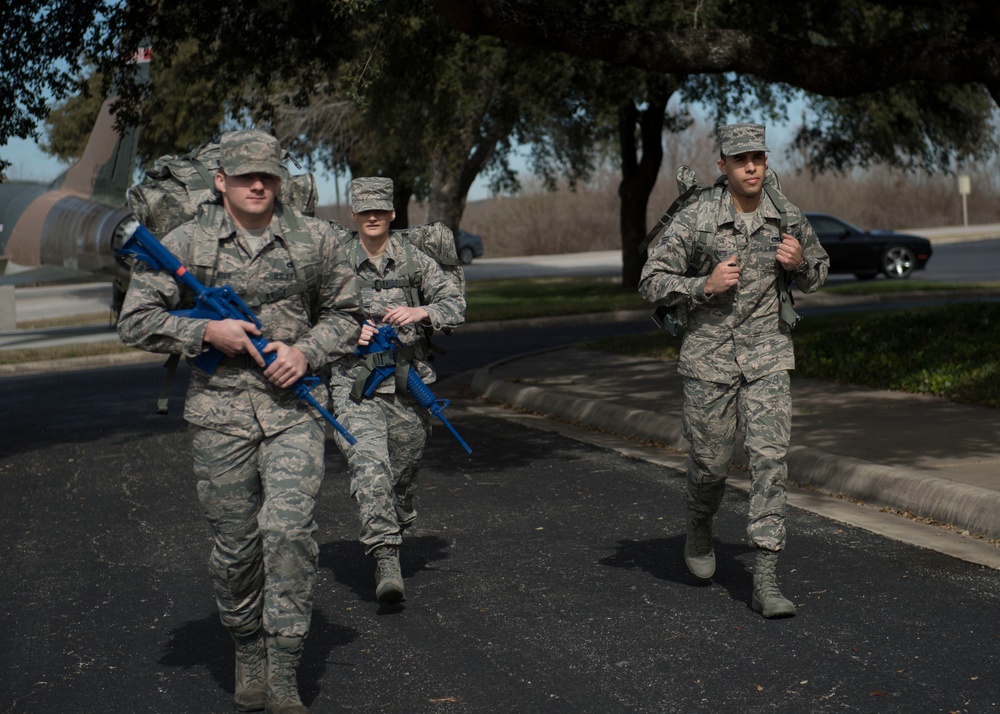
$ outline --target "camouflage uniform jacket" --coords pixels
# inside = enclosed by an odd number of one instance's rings
[[[431,326],[435,331],[448,330],[463,324],[466,305],[465,297],[458,286],[447,277],[439,265],[425,253],[411,246],[409,252],[414,264],[415,277],[421,298],[420,302],[429,315]],[[384,255],[374,261],[369,258],[356,234],[347,245],[348,261],[358,276],[368,281],[401,279],[406,257],[406,246],[391,231]],[[387,310],[394,307],[408,305],[406,288],[394,287],[378,289],[362,285],[361,289],[364,318],[379,326]],[[395,329],[400,340],[406,346],[414,346],[416,353],[411,363],[426,384],[436,380],[436,375],[426,360],[428,351],[423,325],[411,324]],[[331,384],[350,388],[362,369],[358,357],[350,356],[335,362]],[[376,391],[380,393],[394,393],[396,380],[390,378],[382,381]]]
[[[794,357],[790,327],[780,319],[776,281],[781,267],[775,256],[780,241],[780,214],[766,194],[762,194],[758,208],[747,225],[737,213],[731,196],[727,189],[718,204],[705,200],[690,204],[675,215],[657,244],[651,249],[641,274],[639,290],[647,300],[670,306],[679,305],[687,309],[688,324],[681,348],[678,370],[682,375],[707,381],[728,382],[741,375],[751,381],[773,372],[794,369]],[[793,274],[794,283],[805,293],[814,292],[825,282],[829,267],[829,258],[808,222],[797,208],[791,206],[787,213],[788,232],[800,240],[807,268]],[[716,231],[707,274],[691,276],[690,265],[698,238],[699,212],[714,212]],[[711,296],[704,295],[707,276],[718,263],[736,254],[741,271],[738,285],[724,293]]]
[[[359,287],[337,236],[326,222],[298,215],[300,223],[315,239],[321,279],[316,300],[316,290],[290,295],[262,305],[255,311],[262,324],[262,334],[269,340],[296,346],[307,358],[311,372],[318,373],[330,361],[355,349],[360,332]],[[188,422],[236,436],[250,436],[256,419],[267,436],[319,416],[290,390],[278,389],[264,378],[261,370],[253,361],[249,367],[220,365],[211,375],[197,369],[192,370],[183,416]],[[218,237],[219,251],[213,282],[215,286],[229,285],[241,296],[277,291],[295,282],[291,259],[282,236],[286,228],[280,203],[256,253],[225,211],[217,211],[215,224],[201,228],[196,218],[166,234],[161,243],[185,263],[195,231],[206,230]],[[174,316],[167,312],[183,306],[180,285],[166,272],[154,271],[137,262],[117,329],[124,344],[152,352],[179,354],[193,359],[205,350],[203,340],[208,320]],[[317,314],[311,321],[309,301],[316,305]],[[325,399],[316,387],[314,396],[322,403]]]

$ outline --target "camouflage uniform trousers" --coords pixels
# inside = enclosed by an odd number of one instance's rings
[[[195,426],[193,450],[198,499],[212,532],[214,545],[208,562],[222,623],[231,630],[262,620],[266,634],[303,638],[309,631],[319,551],[314,535],[317,528],[313,518],[316,498],[323,480],[325,432],[320,422],[309,420],[267,437],[260,431],[252,438],[238,437]]]
[[[360,530],[359,539],[368,555],[381,545],[401,545],[402,530],[413,524],[418,514],[413,504],[420,462],[431,427],[429,414],[406,393],[377,393],[356,403],[345,389],[334,389],[335,416],[358,441],[350,446],[338,433],[336,440],[347,461],[351,475],[350,493],[359,508]]]
[[[738,378],[731,383],[716,383],[684,377],[685,400],[683,418],[684,433],[691,446],[687,469],[687,498],[689,511],[712,515],[717,511],[724,494],[726,475],[730,467],[736,442],[738,422],[744,427],[744,447],[750,467],[751,485],[747,534],[752,546],[778,552],[784,547],[786,537],[785,524],[787,469],[785,458],[790,440],[791,420],[790,378],[787,371],[778,371],[749,382]]]

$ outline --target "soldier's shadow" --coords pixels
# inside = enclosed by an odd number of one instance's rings
[[[326,543],[320,546],[319,566],[330,569],[336,581],[346,586],[361,600],[375,602],[374,585],[374,559],[364,554],[363,546],[357,540],[339,540]],[[448,541],[436,536],[406,536],[400,552],[400,566],[404,580],[414,576],[421,571],[434,569],[433,563],[449,559]]]
[[[752,582],[745,560],[750,550],[746,545],[729,543],[715,539],[716,572],[710,580],[703,580],[691,574],[684,563],[683,554],[685,535],[640,541],[620,539],[614,553],[600,560],[601,565],[629,570],[639,569],[658,579],[670,581],[686,586],[703,587],[713,584],[726,588],[733,600],[750,603],[752,592]]]
[[[187,622],[170,632],[170,638],[164,646],[164,652],[159,661],[161,665],[188,670],[204,667],[215,680],[221,689],[231,696],[234,690],[234,644],[228,632],[221,624],[217,614],[213,613],[201,619]],[[313,609],[310,630],[297,676],[301,699],[307,705],[317,697],[330,655],[334,649],[347,645],[360,635],[356,630],[331,623],[319,609]]]

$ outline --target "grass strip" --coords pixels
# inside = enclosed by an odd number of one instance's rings
[[[957,402],[1000,408],[1000,353],[995,346],[1000,343],[1000,304],[983,302],[916,308],[811,316],[795,329],[796,374],[829,381],[898,391],[936,395]],[[676,359],[680,341],[661,331],[642,335],[617,337],[599,341],[580,343],[580,347],[648,358]]]

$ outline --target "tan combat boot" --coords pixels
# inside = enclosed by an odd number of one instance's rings
[[[234,703],[237,711],[261,711],[266,703],[265,671],[266,667],[266,649],[259,623],[253,623],[240,629],[234,629],[230,631],[235,643],[235,678]]]
[[[267,698],[265,710],[267,714],[309,714],[309,710],[301,701],[298,690],[296,672],[300,662],[303,648],[303,637],[268,636],[266,640],[267,658],[266,690]]]
[[[796,610],[792,602],[782,596],[777,585],[776,574],[777,552],[758,549],[756,553],[756,559],[753,577],[753,584],[752,607],[754,611],[761,614],[766,618],[773,618],[790,617],[796,615]]]
[[[709,579],[714,575],[716,564],[712,541],[712,516],[705,514],[688,511],[687,532],[684,550],[685,562],[690,572],[700,579]]]
[[[376,598],[379,603],[386,604],[397,603],[405,599],[404,589],[399,560],[399,546],[381,546],[372,551],[376,561],[375,577],[376,587]]]

